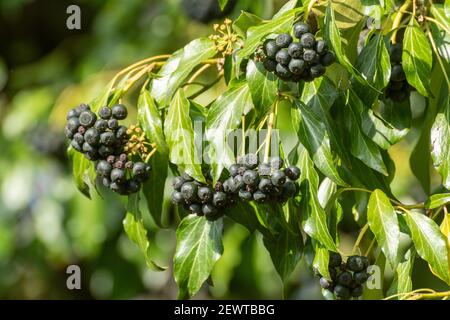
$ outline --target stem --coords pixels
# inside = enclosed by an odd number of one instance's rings
[[[274,103],[274,107],[269,116],[268,129],[268,130],[265,141],[266,146],[265,144],[264,162],[268,162],[271,140],[272,131],[274,126],[275,119],[277,112],[278,104],[278,100]]]
[[[438,60],[440,66],[442,70],[448,86],[449,89],[450,87],[450,81],[448,77],[446,69],[443,63],[431,33],[431,31],[428,25],[429,24],[426,24],[427,34],[429,38],[433,49]]]
[[[244,156],[245,154],[245,141],[246,137],[245,132],[245,115],[242,115],[242,121],[241,119],[242,125],[242,140],[241,155]]]
[[[308,17],[310,13],[310,12],[315,4],[319,2],[319,0],[311,0],[308,6],[304,16],[304,21],[307,21]]]
[[[369,228],[369,226],[367,222],[362,229],[361,229],[357,239],[353,247],[352,251],[352,255],[354,255],[356,253],[356,249],[360,246],[359,245],[363,238],[366,232]]]
[[[413,15],[415,18],[416,12],[416,0],[413,0]]]
[[[160,55],[148,58],[137,62],[125,68],[120,71],[114,76],[113,81],[116,81],[118,77],[132,70],[133,69],[138,67],[144,64],[147,64],[156,60],[165,60],[171,57],[171,55],[167,54],[163,55]]]
[[[206,85],[202,88],[196,92],[194,93],[190,96],[188,98],[192,100],[196,98],[200,95],[204,93],[204,92],[208,90],[220,81],[223,76],[223,74],[222,74],[214,80],[214,81],[207,85]]]
[[[147,156],[145,160],[145,163],[149,163],[148,162],[153,155],[154,155],[157,150],[155,147]]]
[[[193,83],[198,76],[199,76],[207,69],[212,65],[210,64],[205,64],[195,72],[192,76],[187,82],[186,84],[188,85]]]
[[[438,21],[430,17],[426,16],[424,16],[425,19],[434,23],[440,27],[444,30],[447,32],[445,33],[450,33],[450,29],[449,29],[444,25]]]
[[[406,0],[402,6],[400,7],[398,12],[393,23],[392,30],[394,30],[394,31],[391,38],[391,42],[395,44],[396,42],[397,29],[401,23],[402,18],[404,13],[404,11],[406,11],[411,3],[411,0]]]

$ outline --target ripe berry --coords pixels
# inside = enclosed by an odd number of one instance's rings
[[[106,160],[102,160],[97,163],[96,170],[97,173],[102,176],[109,176],[112,170],[112,165],[108,162]]]
[[[69,118],[67,122],[66,127],[69,131],[75,134],[78,130],[78,128],[80,125],[79,119],[77,118]]]
[[[280,170],[273,172],[271,176],[271,181],[274,186],[278,186],[279,187],[283,186],[286,181],[286,176],[284,172]]]
[[[221,207],[225,206],[225,205],[227,201],[227,197],[225,193],[220,191],[219,192],[215,192],[213,196],[213,204],[217,207]]]
[[[142,162],[138,162],[134,164],[132,171],[133,177],[137,178],[142,181],[147,179],[149,177],[151,169],[151,166],[148,164]]]
[[[362,258],[363,264],[363,269],[367,269],[368,268],[370,263],[369,264],[369,259],[365,256],[360,256],[361,260]]]
[[[185,181],[184,180],[181,176],[178,176],[174,178],[172,182],[172,185],[175,190],[180,191],[181,188]]]
[[[334,268],[340,266],[342,262],[342,256],[338,253],[334,252],[330,252],[329,257],[329,266]]]
[[[83,135],[79,133],[75,133],[73,136],[73,141],[77,142],[81,147],[84,142],[84,137]]]
[[[351,290],[351,296],[356,298],[361,296],[363,293],[363,286],[359,285],[360,286],[357,286]]]
[[[409,93],[404,91],[393,91],[389,96],[390,99],[396,102],[402,102],[406,101],[409,97]]]
[[[301,44],[296,42],[295,43],[291,43],[288,48],[288,52],[291,57],[295,59],[298,59],[302,57],[303,52],[303,48]]]
[[[182,196],[181,192],[176,191],[172,193],[171,199],[174,204],[181,205],[185,203],[183,195]]]
[[[183,179],[186,181],[194,181],[194,180],[188,173],[184,172],[182,175]]]
[[[76,109],[79,114],[80,114],[85,111],[90,111],[90,107],[86,104],[82,103],[84,104],[80,104]]]
[[[95,151],[96,151],[89,143],[85,142],[84,142],[82,146],[83,152],[90,153],[94,152]]]
[[[124,186],[121,183],[117,182],[111,182],[109,188],[113,191],[120,194],[125,194]]]
[[[91,145],[95,146],[96,145],[97,145],[100,139],[100,136],[98,130],[94,128],[91,128],[87,130],[84,135],[84,140]]]
[[[394,81],[404,81],[406,78],[403,68],[401,64],[396,64],[392,66],[391,73],[391,80]]]
[[[389,84],[389,90],[396,91],[406,90],[405,89],[405,81],[391,81]]]
[[[316,43],[315,48],[316,53],[320,55],[322,55],[326,53],[328,48],[326,41],[322,40],[318,40]]]
[[[350,272],[346,271],[345,271],[341,273],[340,273],[337,278],[337,283],[338,283],[345,286],[350,286],[352,282],[352,275]]]
[[[85,127],[80,125],[78,128],[77,132],[83,135],[85,134],[86,130],[86,128]]]
[[[337,272],[335,268],[331,267],[327,268],[329,269],[329,273],[331,278],[333,281],[336,280],[337,274]]]
[[[262,178],[260,182],[258,188],[262,191],[266,193],[270,193],[273,189],[273,186],[271,180],[266,178]]]
[[[359,284],[363,284],[368,280],[369,276],[366,272],[362,271],[360,272],[355,272],[353,276],[355,283]]]
[[[252,193],[246,190],[243,190],[241,189],[238,194],[239,198],[240,198],[245,201],[249,201],[252,200]]]
[[[119,182],[119,183],[124,181],[125,179],[125,171],[121,169],[115,168],[113,169],[112,170],[110,176],[112,182]]]
[[[114,168],[120,168],[120,169],[124,168],[124,162],[123,162],[119,160],[120,161],[116,161],[113,165]]]
[[[202,213],[202,206],[200,204],[194,203],[189,205],[189,211],[194,214],[201,215]]]
[[[334,294],[339,298],[345,300],[350,298],[350,290],[346,287],[342,285],[339,284],[335,286],[334,290]]]
[[[253,154],[246,154],[244,157],[244,163],[243,163],[247,169],[254,169],[257,167],[258,163],[258,159],[257,155]]]
[[[263,65],[266,70],[270,72],[274,72],[276,69],[277,62],[274,60],[270,59],[266,59],[263,61]]]
[[[96,115],[93,112],[89,111],[85,111],[81,113],[79,117],[80,124],[87,127],[90,127],[94,125],[97,119]]]
[[[77,118],[78,118],[79,114],[79,112],[75,109],[71,109],[67,114],[66,118],[67,120],[74,117]]]
[[[102,132],[106,131],[108,128],[108,122],[106,120],[102,119],[99,119],[95,122],[94,127],[97,131]]]
[[[225,193],[235,193],[238,189],[236,187],[236,183],[235,185],[234,179],[235,178],[231,177],[230,178],[224,181],[223,185],[223,189]]]
[[[217,209],[213,204],[207,203],[202,206],[202,213],[208,218],[215,218],[216,215],[218,210]]]
[[[112,130],[114,130],[118,128],[119,127],[119,123],[117,119],[110,119],[106,122],[108,122],[108,128]]]
[[[323,65],[319,64],[315,64],[311,66],[310,71],[311,75],[316,78],[321,76],[325,74],[326,70],[326,69]]]
[[[116,137],[118,140],[122,140],[127,138],[127,127],[123,126],[119,126],[116,131]]]
[[[271,168],[269,164],[265,163],[261,163],[258,167],[258,172],[260,176],[266,176],[270,175],[271,171]]]
[[[277,170],[282,168],[284,164],[284,162],[281,157],[275,156],[269,160],[271,168]]]
[[[284,66],[280,64],[277,64],[276,70],[276,74],[282,79],[288,79],[292,74],[287,67]]]
[[[247,185],[254,186],[258,184],[259,180],[259,176],[257,172],[252,170],[246,170],[243,176],[243,182]]]
[[[397,44],[392,44],[389,50],[389,54],[390,56],[391,62],[396,63],[400,63],[402,60],[402,44],[400,43],[395,43]]]
[[[207,187],[199,187],[198,190],[197,195],[198,197],[202,202],[203,203],[209,202],[213,197],[213,191],[211,188]]]
[[[347,268],[351,270],[351,271],[358,272],[363,270],[364,269],[364,265],[365,263],[363,258],[359,256],[352,256],[347,259]]]
[[[298,167],[294,166],[288,166],[284,171],[287,177],[292,180],[294,181],[298,179],[299,179],[300,175],[300,170]]]
[[[196,187],[198,186],[191,182],[185,182],[181,188],[181,192],[183,196],[186,201],[194,201],[196,198],[198,188]]]
[[[287,33],[283,33],[278,35],[275,40],[276,44],[279,48],[286,48],[291,44],[293,40],[291,36]]]
[[[113,154],[114,150],[112,147],[103,145],[99,147],[98,152],[100,155],[101,156],[105,158],[106,157],[111,156],[109,155]]]
[[[260,203],[264,203],[268,198],[267,194],[263,193],[263,192],[258,190],[253,194],[253,198],[256,202]]]
[[[114,134],[115,133],[109,132],[104,132],[100,134],[100,140],[101,144],[105,145],[106,146],[113,146],[116,141]]]
[[[329,66],[335,62],[336,61],[336,57],[334,53],[335,52],[329,51],[323,55],[320,60],[320,63],[324,66]]]
[[[107,177],[103,177],[102,180],[102,184],[103,186],[108,188],[109,187],[110,187],[111,182],[109,178]]]
[[[289,54],[287,49],[282,49],[278,51],[275,57],[275,60],[280,64],[284,66],[286,66],[288,65],[291,58]]]
[[[101,107],[98,113],[100,118],[106,120],[110,119],[112,113],[110,108],[106,106],[102,107]]]
[[[304,48],[308,48],[310,49],[314,48],[315,44],[315,38],[313,34],[311,33],[306,33],[302,35],[300,39],[300,43]]]
[[[233,179],[234,181],[236,190],[241,189],[245,184],[243,180],[243,176],[241,175],[236,175]]]
[[[82,152],[82,147],[77,141],[73,140],[71,142],[71,146],[77,151]]]
[[[134,179],[132,179],[127,182],[126,187],[129,193],[135,193],[139,191],[141,186],[140,182]]]
[[[316,52],[314,50],[310,49],[305,49],[303,55],[303,60],[306,62],[312,63],[317,61],[318,60],[318,56]]]
[[[295,36],[299,39],[301,39],[302,35],[307,33],[311,32],[311,30],[310,26],[306,23],[302,22],[297,22],[299,23],[294,24],[293,28]]]
[[[238,174],[242,176],[244,175],[242,174],[244,174],[246,170],[245,166],[240,166],[238,169]]]
[[[118,104],[112,107],[112,117],[118,120],[122,120],[126,118],[127,116],[127,110],[124,105]]]
[[[292,59],[289,64],[289,69],[293,74],[297,75],[301,74],[304,70],[306,66],[305,61],[301,59]]]
[[[332,286],[332,282],[325,278],[326,277],[321,277],[319,281],[320,285],[323,289],[330,289]]]
[[[295,184],[293,181],[286,179],[286,181],[282,187],[282,195],[288,198],[295,196],[297,189]]]
[[[67,139],[72,139],[73,137],[73,133],[66,127],[64,131],[65,135]]]
[[[279,49],[275,41],[276,40],[267,40],[264,46],[264,51],[267,57],[271,59],[274,59],[276,54],[277,53]]]
[[[234,164],[230,166],[229,171],[230,175],[233,177],[237,176],[238,175],[238,171],[239,167],[237,164]]]
[[[126,162],[127,158],[127,154],[123,153],[119,155],[119,160],[123,162]]]

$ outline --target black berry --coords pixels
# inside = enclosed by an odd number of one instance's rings
[[[297,23],[296,23],[293,28],[294,29],[294,33],[296,37],[296,38],[301,39],[302,35],[303,35],[312,31],[311,30],[310,26],[307,23],[301,22]]]
[[[310,48],[310,49],[314,48],[315,44],[315,38],[313,34],[311,33],[306,33],[302,35],[300,39],[300,44],[305,48]]]
[[[295,59],[298,59],[302,58],[303,52],[303,48],[301,44],[296,42],[292,43],[291,43],[288,48],[288,52],[291,57]]]
[[[276,44],[279,48],[286,48],[291,44],[293,39],[292,38],[288,33],[285,33],[278,35],[275,40]]]

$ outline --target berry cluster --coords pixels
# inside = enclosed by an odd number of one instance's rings
[[[137,192],[140,188],[142,182],[146,181],[149,177],[150,165],[140,162],[134,162],[126,153],[126,147],[130,142],[130,136],[133,132],[125,126],[119,124],[119,120],[126,119],[128,112],[124,105],[118,104],[110,108],[105,106],[100,109],[97,116],[87,104],[81,104],[81,105],[69,111],[67,115],[67,123],[65,129],[66,137],[71,141],[71,145],[75,150],[84,154],[87,159],[96,162],[95,168],[98,175],[101,179],[103,185],[120,194],[125,195]]]
[[[229,194],[225,193],[221,182],[217,182],[213,189],[209,180],[206,184],[196,180],[185,173],[181,176],[178,176],[173,179],[172,185],[174,189],[171,198],[174,204],[182,206],[191,213],[200,216],[204,216],[210,220],[215,220],[221,217],[223,214],[220,209],[232,204],[234,200]]]
[[[279,157],[274,157],[270,159],[269,163],[258,163],[258,157],[254,154],[248,154],[237,159],[237,164],[233,164],[229,169],[231,177],[224,181],[223,186],[224,191],[229,194],[236,195],[243,201],[254,201],[258,203],[275,202],[283,203],[297,194],[297,186],[295,182],[300,176],[300,172],[299,168],[292,166],[283,169],[284,161]]]
[[[407,100],[413,88],[409,85],[406,79],[406,76],[401,63],[402,59],[402,43],[396,43],[391,45],[390,49],[391,69],[391,76],[390,81],[386,90],[386,97],[396,102],[402,102]]]
[[[341,255],[331,251],[329,259],[329,272],[331,277],[331,281],[324,277],[319,278],[321,287],[335,294],[336,298],[344,300],[360,297],[363,293],[363,286],[369,277],[367,270],[369,263],[367,257],[357,255],[348,257],[347,262],[343,262]]]
[[[263,64],[265,69],[270,72],[274,72],[277,76],[283,80],[296,82],[305,81],[309,82],[321,76],[325,73],[327,67],[334,63],[336,58],[334,52],[328,50],[327,42],[321,39],[317,40],[314,35],[309,24],[303,22],[299,22],[294,25],[293,30],[294,35],[300,41],[294,42],[290,34],[286,33],[280,34],[274,39],[266,40],[263,46],[264,55]]]

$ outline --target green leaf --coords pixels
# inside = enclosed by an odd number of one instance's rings
[[[262,23],[263,19],[251,13],[244,11],[242,11],[238,18],[233,22],[233,29],[241,38],[245,38],[246,33],[247,31],[250,27],[258,25]]]
[[[264,117],[270,110],[277,97],[278,89],[278,79],[274,73],[268,72],[264,69],[262,63],[250,60],[247,66],[246,77],[248,85],[251,95],[253,103],[258,114],[258,118]]]
[[[319,274],[331,281],[331,277],[329,273],[329,251],[321,245],[317,243],[315,247],[315,254],[313,262],[313,268],[318,271]]]
[[[413,249],[409,249],[405,255],[405,261],[399,263],[395,271],[394,278],[390,287],[388,291],[388,295],[391,295],[407,293],[412,291],[412,281],[411,276],[415,258],[415,252]],[[401,297],[398,298],[401,300]]]
[[[209,157],[216,161],[212,165],[214,182],[217,181],[224,167],[231,165],[234,161],[234,155],[227,143],[227,138],[229,134],[241,124],[241,117],[246,113],[253,108],[252,101],[249,88],[246,81],[232,81],[226,92],[225,92],[210,106],[206,123],[206,137],[210,144]]]
[[[386,87],[390,80],[391,70],[390,57],[384,41],[381,32],[376,34],[363,49],[357,59],[356,67],[361,73],[374,87],[380,91]],[[378,95],[377,93],[366,88],[360,85],[356,85],[355,90],[362,99],[370,106],[376,99]]]
[[[425,208],[430,209],[435,209],[442,206],[446,205],[450,203],[450,193],[443,193],[441,194],[435,194],[430,196],[425,203]]]
[[[291,108],[291,115],[294,127],[296,130],[300,141],[306,148],[311,155],[315,164],[320,170],[324,174],[335,182],[340,185],[347,185],[340,176],[335,165],[331,148],[327,127],[317,111],[308,106],[305,106],[300,100],[295,100],[295,107]]]
[[[390,200],[381,190],[377,189],[371,193],[368,205],[367,217],[370,228],[374,234],[378,244],[381,246],[383,252],[393,268],[395,269],[398,263],[399,241],[400,235],[400,231],[396,212],[390,202]]]
[[[228,0],[218,0],[219,4],[221,10],[225,10],[224,9],[228,3],[230,1]]]
[[[149,252],[149,247],[150,245],[147,236],[147,231],[145,227],[138,208],[139,204],[139,192],[129,196],[128,205],[128,211],[125,218],[123,222],[124,229],[127,235],[133,243],[135,243],[144,255],[147,267],[153,270],[158,271],[163,271],[167,268],[159,267],[151,258]]]
[[[442,184],[448,189],[450,189],[450,156],[449,158],[450,150],[450,99],[447,95],[444,102],[441,105],[441,111],[437,115],[431,129],[431,156],[433,160],[433,165],[439,172],[442,178]]]
[[[211,58],[215,56],[217,52],[214,48],[214,42],[206,38],[200,38],[192,41],[183,48],[175,52],[162,67],[158,74],[158,77],[153,80],[152,84],[151,95],[155,99],[159,106],[165,106],[169,104],[174,94],[183,82],[189,75],[195,67],[199,65],[203,61]]]
[[[428,262],[432,270],[437,276],[448,284],[450,284],[449,266],[448,255],[448,250],[446,245],[446,241],[437,224],[432,220],[423,214],[411,211],[404,215],[405,220],[411,233],[412,240],[419,255]]]
[[[143,130],[146,134],[147,139],[151,142],[156,144],[158,152],[164,154],[168,154],[169,150],[165,140],[162,121],[160,114],[154,101],[147,89],[143,88],[138,99],[138,119],[139,123]]]
[[[338,96],[338,93],[332,82],[326,77],[315,78],[313,82],[305,82],[304,86],[300,100],[308,106],[313,109],[317,110],[320,108],[325,111],[329,110],[335,101]]]
[[[365,108],[361,101],[353,91],[350,91],[347,107],[348,112],[345,113],[348,129],[351,135],[351,154],[360,160],[369,167],[387,176],[388,174],[387,169],[385,165],[380,151],[377,145],[365,135],[362,133],[362,129],[360,127],[362,121],[360,115],[359,117],[357,111]]]
[[[90,193],[88,182],[88,173],[89,169],[92,165],[90,161],[84,157],[84,155],[78,152],[71,148],[69,148],[68,154],[72,161],[72,166],[73,174],[77,188],[87,197],[90,199],[91,198]]]
[[[293,9],[297,6],[298,0],[291,0],[282,6],[278,12],[274,14],[273,19],[280,17],[287,12]]]
[[[308,152],[304,149],[301,153],[298,165],[301,171],[300,184],[300,188],[302,196],[301,202],[302,222],[302,228],[307,234],[320,243],[327,249],[332,251],[336,251],[336,246],[330,233],[327,226],[327,218],[324,210],[321,206],[319,202],[317,193],[319,180],[318,176],[314,168],[313,163],[308,154]]]
[[[450,213],[446,213],[444,216],[444,218],[440,226],[440,229],[445,238],[447,247],[447,258],[449,266],[449,275],[450,273]]]
[[[171,102],[164,124],[164,131],[170,151],[170,161],[180,167],[192,177],[199,181],[205,182],[201,168],[201,155],[198,155],[197,149],[195,147],[194,139],[195,137],[192,122],[189,116],[189,108],[190,104],[188,99],[184,96],[184,92],[181,88],[177,92]]]
[[[338,62],[347,69],[347,71],[351,73],[360,84],[367,87],[367,90],[373,90],[377,91],[361,74],[350,62],[344,52],[342,46],[340,33],[336,23],[334,11],[330,1],[326,10],[324,25],[324,37],[326,41],[330,44],[334,51]]]
[[[174,257],[174,277],[179,289],[178,297],[181,299],[191,297],[198,292],[202,285],[208,278],[214,265],[221,256],[223,252],[222,238],[223,226],[223,220],[210,221],[204,218],[193,215],[188,215],[181,222],[177,230],[177,242],[176,251]]]
[[[258,220],[257,215],[255,208],[248,203],[240,201],[237,201],[233,206],[224,209],[225,215],[237,223],[243,226],[248,229],[248,231],[252,232],[258,230],[264,234],[267,230],[260,224]]]
[[[248,28],[247,32],[247,36],[244,43],[243,49],[238,52],[238,57],[245,58],[253,54],[258,46],[262,44],[262,42],[266,36],[273,33],[277,34],[290,31],[294,22],[295,14],[300,10],[298,9],[289,10],[285,12],[280,16],[274,19],[262,24]]]
[[[430,92],[430,82],[432,62],[432,53],[430,45],[425,35],[415,19],[411,19],[404,36],[403,43],[402,65],[409,83],[420,93],[424,96],[428,97]]]

